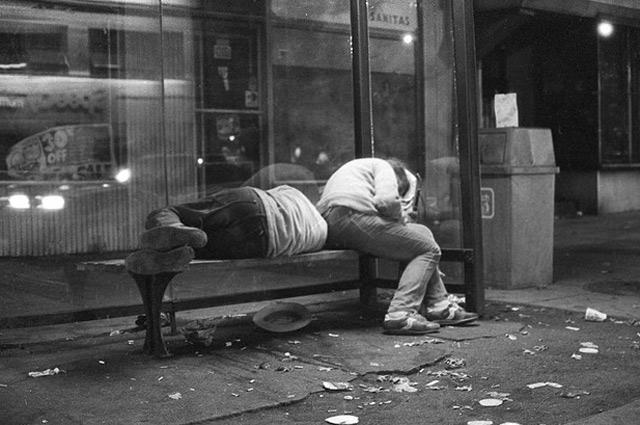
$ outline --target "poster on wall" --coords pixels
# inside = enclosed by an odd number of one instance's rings
[[[23,139],[11,147],[6,157],[7,172],[10,177],[21,180],[102,180],[111,178],[115,162],[111,129],[110,124],[84,124],[53,127]]]
[[[516,93],[507,93],[505,94],[496,94],[494,97],[494,107],[496,122],[496,128],[509,127],[518,127],[519,125],[518,109],[517,104],[517,98]]]

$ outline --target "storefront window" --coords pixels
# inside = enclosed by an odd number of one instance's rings
[[[640,56],[638,52],[640,48],[640,29],[615,24],[613,31],[610,35],[599,37],[599,61],[601,147],[600,152],[602,164],[621,164],[640,163]]]
[[[338,167],[355,156],[353,105],[353,88],[350,4],[349,0],[340,0],[327,2],[307,1],[277,0],[271,2],[270,14],[272,27],[269,56],[271,67],[273,94],[273,145],[271,161],[280,167],[278,180],[297,184],[312,200],[317,200],[323,183]]]
[[[121,275],[105,273],[89,278],[73,273],[76,262],[92,258],[120,258],[137,248],[146,215],[155,208],[193,200],[221,189],[245,185],[267,188],[282,184],[294,186],[316,202],[328,177],[343,164],[357,156],[359,142],[370,144],[375,157],[398,157],[422,176],[421,221],[431,226],[443,247],[460,246],[459,171],[454,107],[451,2],[377,1],[368,3],[368,49],[354,45],[353,29],[352,14],[352,0],[239,0],[229,1],[161,0],[15,1],[9,6],[0,4],[0,245],[0,264],[13,278],[4,280],[1,323],[8,317],[78,311],[141,303],[135,285]],[[257,269],[220,276],[215,287],[204,277],[200,285],[183,285],[182,276],[175,279],[168,296],[181,299],[197,297],[242,281],[258,287],[304,276],[305,282],[357,273],[352,264],[331,264],[312,269]],[[362,87],[371,100],[371,122],[356,124],[354,85],[366,78],[354,71],[354,55],[368,63],[370,85]],[[358,140],[356,125],[372,127],[372,140]],[[60,289],[29,297],[53,282]]]

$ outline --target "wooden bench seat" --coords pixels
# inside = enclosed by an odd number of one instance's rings
[[[240,303],[260,301],[354,289],[360,289],[360,301],[365,304],[373,302],[376,297],[376,287],[393,288],[398,284],[394,280],[374,278],[373,267],[374,258],[349,250],[323,250],[317,252],[301,254],[296,256],[265,259],[256,258],[235,260],[193,260],[189,265],[189,272],[200,272],[213,276],[218,272],[254,268],[259,267],[337,261],[355,262],[359,272],[356,279],[332,279],[328,282],[308,284],[292,284],[282,288],[253,290],[247,291],[240,288],[231,292],[182,300],[163,301],[167,287],[174,277],[181,272],[169,272],[152,275],[141,275],[127,271],[134,279],[141,295],[146,317],[146,330],[144,352],[162,358],[170,355],[166,348],[161,331],[160,311],[168,312],[171,318],[172,329],[175,333],[175,312],[180,311]],[[477,295],[478,288],[471,280],[473,268],[473,251],[464,249],[442,249],[442,261],[462,262],[464,266],[465,282],[463,290],[467,299],[467,309],[480,312],[481,307],[475,301],[483,299]],[[79,272],[126,272],[124,259],[98,261],[87,261],[76,264]]]

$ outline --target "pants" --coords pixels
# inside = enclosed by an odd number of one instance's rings
[[[441,253],[439,246],[435,241],[432,233],[426,226],[414,223],[402,224],[374,215],[364,214],[345,207],[332,207],[323,214],[328,224],[327,248],[342,249],[352,249],[379,257],[408,263],[400,278],[398,286],[387,312],[407,311],[418,312],[423,302],[429,306],[446,299],[448,294],[440,275],[438,266]]]
[[[207,235],[208,241],[205,247],[195,249],[196,258],[205,259],[232,259],[266,257],[268,246],[268,235],[267,222],[263,204],[254,190],[248,187],[239,187],[220,191],[203,199],[197,201],[155,210],[148,215],[145,225],[146,229],[161,226],[181,223],[187,226],[201,228]]]

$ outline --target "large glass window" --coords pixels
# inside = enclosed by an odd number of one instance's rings
[[[282,184],[294,186],[316,202],[328,177],[367,144],[376,157],[399,157],[422,176],[420,220],[432,227],[443,247],[460,246],[459,171],[454,107],[451,2],[392,0],[369,2],[362,22],[352,22],[354,1],[346,0],[154,0],[14,1],[9,6],[0,3],[0,264],[11,277],[3,280],[0,323],[7,317],[88,310],[141,303],[134,284],[119,274],[82,275],[74,272],[77,261],[93,258],[119,258],[137,248],[147,213],[159,207],[190,201],[224,188],[246,185],[268,188]],[[329,277],[341,280],[357,274],[357,265],[347,262],[305,267],[253,269],[221,275],[217,286],[202,277],[199,284],[183,285],[182,276],[175,278],[168,295],[176,299],[196,297],[235,287],[240,280],[255,289],[302,279],[310,284]],[[369,28],[367,43],[354,43],[353,28],[363,31]],[[356,119],[356,111],[370,94],[370,109]],[[367,67],[353,71],[357,60]],[[53,284],[59,290],[41,291]]]
[[[640,52],[640,28],[615,25],[611,33],[599,37],[600,120],[601,131],[600,138],[600,147],[601,163],[606,164],[640,164]]]
[[[278,171],[280,175],[277,179],[283,181],[306,181],[298,184],[312,198],[318,199],[320,186],[338,167],[355,156],[352,57],[350,14],[350,1],[344,0],[328,2],[281,0],[271,2],[272,27],[269,56],[271,67],[273,98],[273,137],[272,162],[278,164],[293,164],[285,166],[288,171]]]

